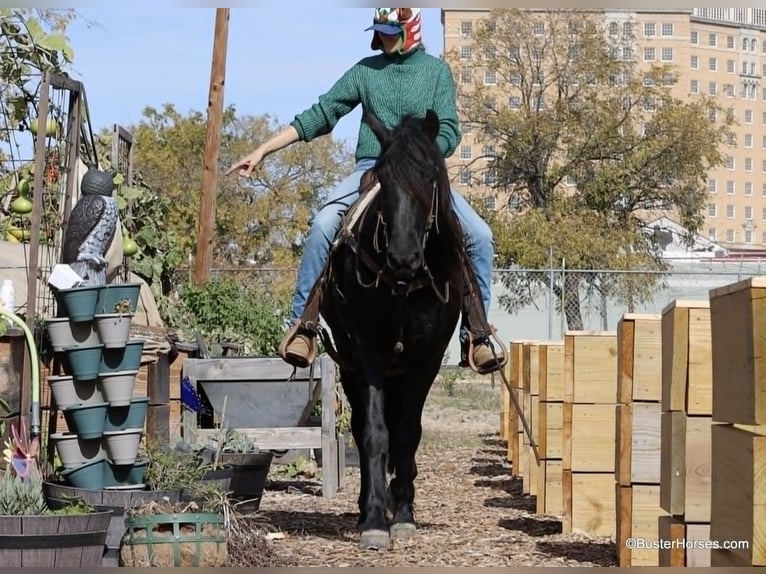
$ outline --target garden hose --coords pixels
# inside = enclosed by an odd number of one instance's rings
[[[0,308],[0,316],[7,317],[13,323],[20,327],[25,335],[30,358],[32,374],[32,395],[30,419],[30,439],[40,435],[40,393],[39,360],[37,350],[32,333],[24,321],[16,315],[4,308]]]

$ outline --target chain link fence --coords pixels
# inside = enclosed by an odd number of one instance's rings
[[[545,269],[495,269],[492,302],[488,319],[495,327],[501,340],[529,339],[536,340],[561,340],[567,330],[613,331],[624,313],[644,313],[659,314],[671,302],[678,299],[694,300],[708,299],[710,290],[754,276],[766,275],[766,261],[745,260],[729,262],[700,260],[673,262],[667,271],[570,270],[562,267]],[[246,290],[293,289],[297,273],[294,268],[270,268],[233,267],[213,269],[212,275],[233,279]],[[445,364],[456,364],[459,359],[459,341],[456,333],[450,345]],[[183,281],[190,278],[190,270],[178,270],[177,279]]]

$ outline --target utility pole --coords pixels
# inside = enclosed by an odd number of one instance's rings
[[[223,101],[230,8],[216,8],[216,14],[207,117],[207,129],[202,184],[194,278],[196,285],[202,285],[208,278],[211,270],[216,211],[216,191],[218,176],[218,163],[223,110]]]

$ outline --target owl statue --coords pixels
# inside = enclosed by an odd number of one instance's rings
[[[106,253],[114,236],[119,217],[117,202],[113,196],[113,192],[116,186],[113,181],[113,174],[102,171],[90,165],[82,179],[80,187],[81,197],[73,208],[64,233],[61,262],[69,265],[83,280],[82,286],[94,286],[107,284],[107,264]]]

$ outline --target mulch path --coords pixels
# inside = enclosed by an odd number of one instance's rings
[[[420,529],[411,539],[399,541],[387,552],[359,550],[356,526],[359,476],[357,468],[348,469],[344,490],[331,499],[321,498],[319,480],[271,482],[264,496],[247,543],[232,547],[231,566],[285,566],[289,565],[345,567],[384,566],[616,566],[615,541],[608,539],[592,539],[576,534],[563,535],[559,518],[534,515],[534,499],[522,494],[520,480],[510,478],[504,447],[491,432],[479,436],[478,446],[439,447],[435,445],[423,447],[418,454],[419,475],[416,480],[416,517]]]

